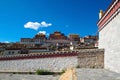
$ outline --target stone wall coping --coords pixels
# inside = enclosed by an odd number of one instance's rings
[[[24,59],[30,59],[43,58],[47,58],[58,57],[62,57],[73,56],[77,56],[77,53],[73,51],[71,52],[53,52],[47,53],[49,52],[45,53],[41,53],[37,54],[39,53],[33,54],[26,54],[12,55],[8,55],[0,56],[0,61],[3,60],[11,60]]]
[[[81,50],[77,50],[78,54],[79,52],[83,53],[86,52],[84,53],[89,52],[103,52],[105,50],[103,49],[83,49]]]

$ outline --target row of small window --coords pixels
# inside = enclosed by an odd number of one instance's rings
[[[22,42],[39,42],[44,41],[44,39],[42,40],[32,40],[34,41],[28,40],[22,40]]]
[[[15,52],[13,51],[9,51],[8,54],[15,54]],[[21,51],[16,52],[19,54],[20,52]]]

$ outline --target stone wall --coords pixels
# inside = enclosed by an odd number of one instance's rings
[[[28,54],[18,55],[14,55],[0,56],[0,72],[34,72],[38,69],[42,69],[52,71],[61,71],[67,68],[72,67],[77,67],[78,65],[82,68],[103,68],[103,63],[104,65],[103,60],[104,62],[103,57],[103,50],[93,49],[82,49],[78,51],[66,52],[49,53],[33,54]]]
[[[53,71],[62,71],[62,70],[67,68],[69,66],[76,66],[77,64],[77,57],[75,56],[71,57],[63,57],[51,58],[33,59],[18,60],[4,61],[0,62],[0,71],[15,72],[34,72],[38,69]]]
[[[53,71],[63,71],[61,70],[65,69],[70,66],[76,67],[77,65],[77,53],[73,52],[66,52],[62,53],[62,52],[60,53],[50,53],[38,54],[34,54],[18,55],[10,56],[12,55],[8,56],[1,56],[0,59],[0,71],[3,72],[34,72],[38,69]]]
[[[102,49],[86,49],[88,50],[84,49],[83,50],[79,50],[78,53],[78,64],[79,66],[77,67],[84,68],[104,68],[104,50]]]

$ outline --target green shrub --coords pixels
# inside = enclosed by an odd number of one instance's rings
[[[78,66],[77,64],[76,68],[80,68],[79,64]]]
[[[64,72],[65,74],[65,70],[63,69],[60,74],[61,76]]]
[[[16,74],[14,71],[13,74]]]
[[[41,75],[52,75],[56,73],[45,70],[38,70],[40,69],[36,70],[36,74]]]
[[[28,74],[34,74],[32,72],[28,72]]]
[[[91,67],[94,68],[95,68],[95,66]]]

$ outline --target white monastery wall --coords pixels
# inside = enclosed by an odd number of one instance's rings
[[[114,19],[110,22],[100,31],[99,36],[99,48],[103,48],[105,49],[104,62],[105,60],[104,65],[106,66],[103,66],[107,69],[118,72],[119,74],[120,72],[120,12],[117,16],[116,14],[116,18],[115,16]]]

